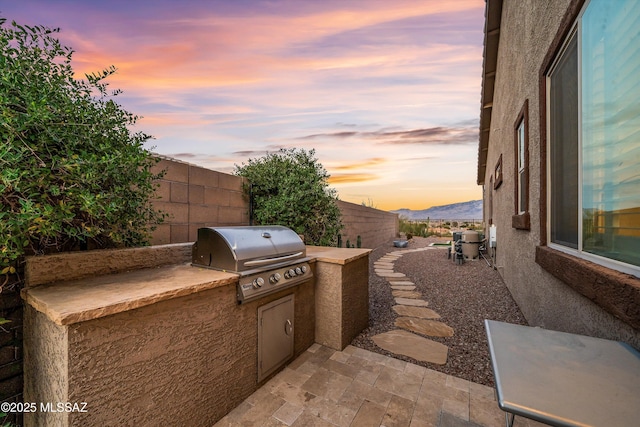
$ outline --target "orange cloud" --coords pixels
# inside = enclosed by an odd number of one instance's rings
[[[329,36],[408,18],[452,12],[460,12],[483,7],[477,0],[450,2],[381,1],[368,3],[366,9],[356,5],[342,4],[332,11],[301,10],[289,16],[257,15],[219,16],[212,10],[203,10],[186,17],[161,19],[156,16],[142,22],[141,32],[145,37],[131,39],[116,32],[95,34],[93,43],[85,34],[61,33],[76,50],[77,70],[80,75],[114,64],[121,71],[114,80],[125,87],[161,90],[252,84],[268,80],[273,72],[291,71],[366,68],[373,73],[395,64],[392,68],[404,66],[415,57],[442,57],[442,51],[453,48],[439,45],[408,46],[401,51],[396,45],[392,51],[351,52],[348,57],[329,57],[315,56],[313,51],[305,52],[305,57],[288,55],[285,50],[294,43],[300,45]],[[308,5],[307,9],[322,9]]]
[[[328,183],[333,185],[338,184],[347,184],[371,181],[379,179],[379,176],[374,174],[360,173],[355,173],[353,174],[341,174],[331,175],[328,180]]]
[[[383,164],[387,162],[387,160],[383,158],[372,158],[361,162],[348,164],[346,165],[341,165],[332,167],[332,169],[341,171],[346,170],[354,170],[368,168],[373,166],[377,166]]]

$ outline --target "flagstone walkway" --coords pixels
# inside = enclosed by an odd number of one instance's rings
[[[442,365],[447,362],[448,347],[423,336],[441,337],[451,337],[455,332],[451,327],[435,319],[439,319],[440,315],[436,312],[427,308],[428,303],[420,292],[415,290],[416,286],[403,273],[395,271],[394,264],[404,254],[436,249],[432,247],[423,247],[414,249],[393,251],[388,253],[377,260],[374,264],[374,270],[377,275],[385,279],[391,288],[396,305],[391,308],[402,317],[396,318],[395,325],[398,329],[373,336],[372,340],[380,347],[392,353],[408,356],[420,361],[428,362]]]

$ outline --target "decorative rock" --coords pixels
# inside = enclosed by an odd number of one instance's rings
[[[428,302],[423,300],[418,299],[414,299],[398,297],[395,300],[396,304],[402,305],[413,306],[424,307],[428,306]]]
[[[401,316],[406,316],[419,318],[430,319],[436,319],[440,318],[440,315],[434,311],[428,308],[422,307],[416,307],[404,305],[395,305],[392,307],[395,312]]]
[[[444,345],[403,330],[396,330],[373,336],[372,339],[376,345],[386,350],[397,354],[401,354],[415,359],[421,361],[439,364],[445,364],[448,356],[448,347]]]
[[[398,327],[424,335],[439,337],[450,337],[454,335],[454,329],[442,322],[411,317],[401,317],[396,319],[395,324]]]
[[[420,292],[408,290],[393,290],[391,294],[395,297],[406,298],[413,298],[418,299],[422,297],[422,295]]]
[[[391,285],[391,289],[394,290],[400,290],[407,291],[411,291],[416,289],[416,286],[412,285]]]

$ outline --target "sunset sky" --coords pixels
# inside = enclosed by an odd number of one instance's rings
[[[73,65],[79,76],[115,65],[119,72],[108,80],[111,88],[124,90],[116,99],[126,110],[143,117],[136,128],[156,137],[148,144],[155,152],[222,172],[233,173],[234,165],[282,148],[316,149],[316,157],[331,176],[330,185],[338,191],[339,199],[385,210],[404,208],[419,209],[482,198],[481,188],[475,184],[476,173],[484,14],[484,0],[262,0],[159,0],[153,1],[1,0],[0,16],[22,24],[61,27],[60,40],[75,50]]]

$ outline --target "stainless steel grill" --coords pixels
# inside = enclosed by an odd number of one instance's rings
[[[306,247],[298,235],[291,229],[281,226],[243,226],[239,227],[216,227],[200,228],[192,252],[192,265],[240,274],[237,295],[240,304],[295,285],[313,277],[306,255]]]

